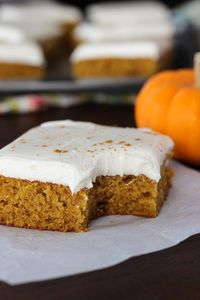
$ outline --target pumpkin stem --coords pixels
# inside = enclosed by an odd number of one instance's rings
[[[200,52],[197,52],[194,56],[194,66],[195,80],[195,84],[197,88],[200,88]]]

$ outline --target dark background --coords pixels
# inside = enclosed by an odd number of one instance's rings
[[[71,0],[73,1],[67,0],[57,0],[58,2],[67,3],[74,5],[76,5],[82,8],[83,8],[89,4],[93,3],[104,2],[125,2],[122,0],[86,0],[83,1],[79,0]],[[168,6],[172,8],[177,6],[178,5],[186,2],[190,2],[190,0],[156,0],[164,3]],[[21,2],[28,1],[32,1],[30,0],[0,0],[0,4],[3,3]],[[141,1],[139,0],[124,0],[127,1]],[[148,0],[144,0],[147,1],[149,1]],[[150,1],[152,0],[149,0]]]
[[[74,5],[76,5],[82,8],[86,8],[84,7],[88,5],[88,4],[102,2],[125,2],[122,0],[83,0],[85,1],[77,0],[71,0],[73,1],[67,0],[56,0],[59,2],[64,3],[68,3]],[[186,2],[190,2],[190,0],[156,0],[164,3],[168,6],[172,8],[177,6],[178,5]],[[0,0],[0,4],[3,3],[21,2],[28,1],[33,1],[31,0]],[[124,0],[127,1],[141,1],[139,0]],[[145,0],[146,1],[148,2],[148,0]],[[152,0],[149,0],[150,1]]]
[[[113,1],[116,2],[116,0],[110,0],[108,1],[104,0],[100,1],[96,0],[95,1],[89,0],[82,1],[78,0],[72,1],[62,0],[62,2],[66,3],[70,3],[76,5],[77,5],[84,8],[87,4],[100,2],[109,2]],[[175,7],[177,5],[185,2],[189,2],[190,1],[178,0],[162,0],[161,2],[165,3],[166,4],[170,7]],[[123,0],[120,1],[123,2]]]

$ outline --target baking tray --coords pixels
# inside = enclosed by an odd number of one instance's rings
[[[61,80],[27,81],[0,81],[0,95],[11,95],[43,93],[54,94],[63,93],[67,94],[94,93],[134,93],[138,92],[144,83],[147,78],[126,78],[124,79],[113,79],[91,80]]]

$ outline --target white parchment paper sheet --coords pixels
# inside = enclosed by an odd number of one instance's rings
[[[86,233],[65,233],[41,231],[12,228],[4,226],[0,226],[0,279],[11,284],[15,284],[48,279],[60,277],[103,268],[116,264],[131,257],[163,249],[174,245],[194,234],[200,232],[200,172],[195,171],[184,166],[174,161],[172,164],[176,174],[173,181],[173,186],[170,191],[168,198],[161,211],[158,217],[154,219],[149,219],[131,216],[112,216],[99,218],[91,223],[90,231]]]

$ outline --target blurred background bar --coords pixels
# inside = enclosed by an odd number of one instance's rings
[[[193,67],[193,55],[200,47],[200,1],[196,0],[186,1],[66,1],[41,0],[0,0],[0,113],[17,112],[30,112],[57,106],[69,106],[79,104],[86,101],[101,102],[112,104],[129,104],[134,102],[134,96],[148,77],[160,71],[168,69],[189,68]]]

